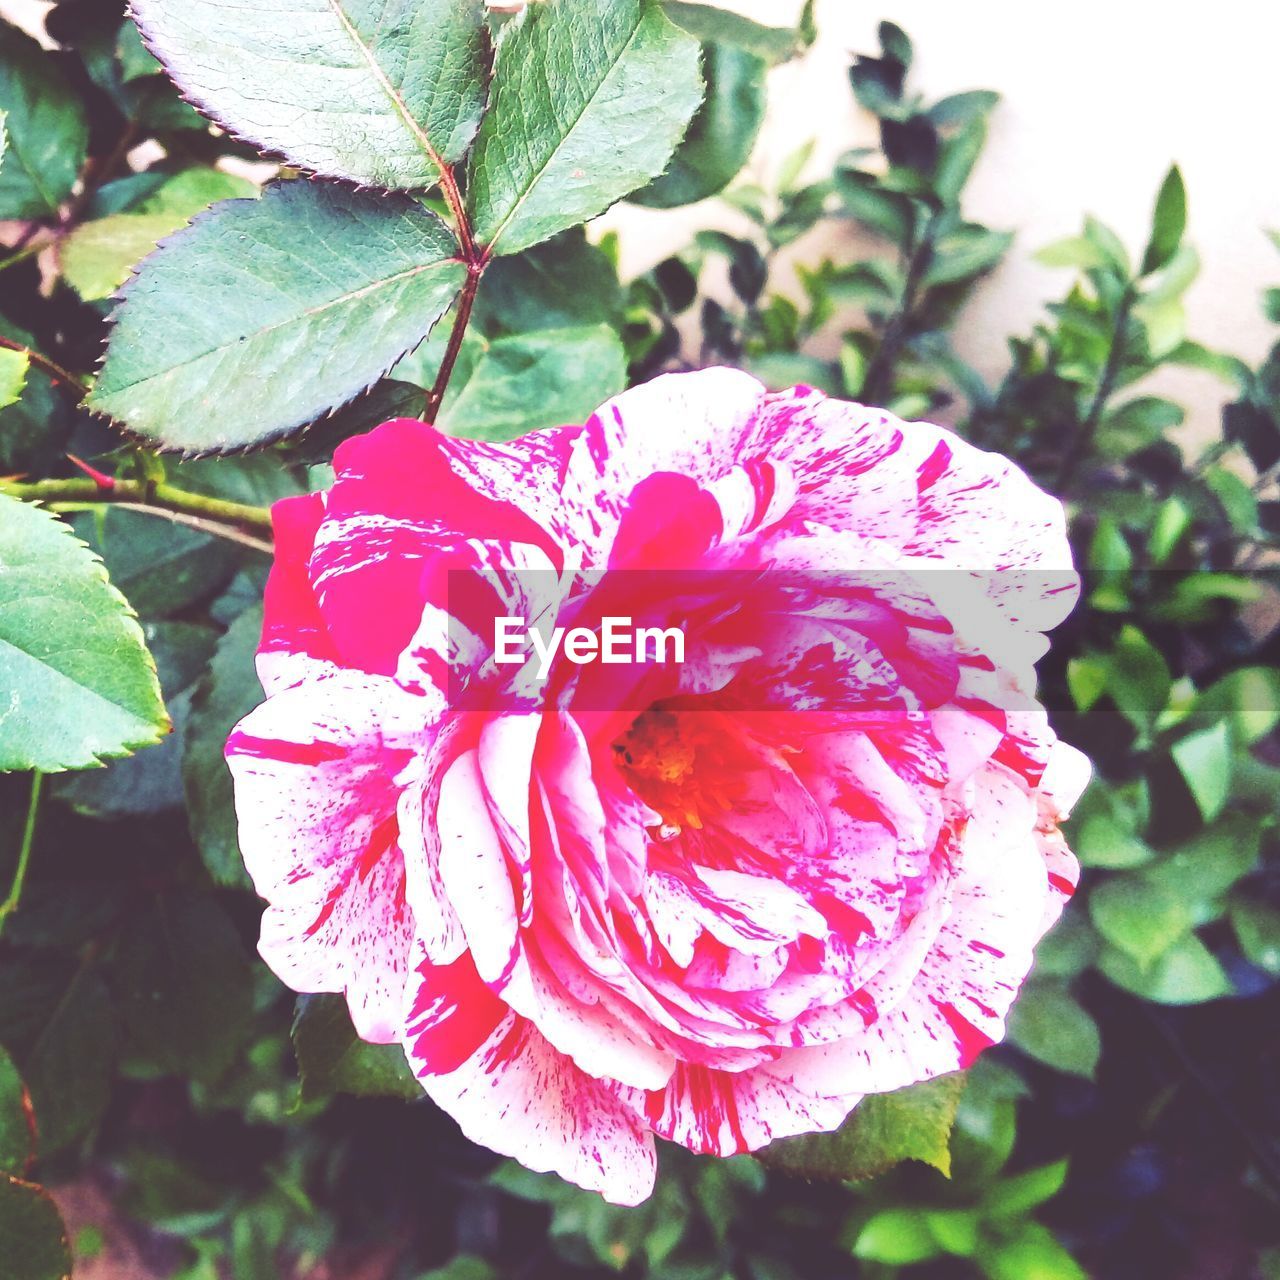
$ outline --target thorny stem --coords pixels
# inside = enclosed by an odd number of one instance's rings
[[[0,930],[2,930],[7,919],[18,907],[24,885],[35,836],[43,778],[43,772],[33,771],[28,807],[18,859],[9,893],[0,907]]]
[[[254,550],[270,556],[273,552],[273,542],[242,531],[236,526],[223,524],[166,508],[142,503],[124,502],[113,502],[113,506],[166,520]],[[96,509],[102,503],[84,502],[49,503],[48,509],[58,514],[65,514]]]
[[[271,517],[268,509],[185,491],[169,484],[117,479],[106,483],[89,478],[43,480],[25,483],[0,481],[0,493],[23,500],[62,504],[117,504],[159,515],[179,515],[202,521],[202,526],[215,525],[271,533]],[[256,540],[248,544],[268,549],[266,544]]]
[[[10,339],[0,336],[0,347],[25,354],[33,365],[42,369],[56,380],[67,385],[82,398],[88,393],[88,389],[82,380],[44,355]],[[6,264],[0,264],[0,270]]]
[[[455,221],[462,258],[467,270],[467,277],[459,297],[449,341],[434,384],[427,397],[423,415],[424,421],[433,422],[437,416],[459,355],[473,308],[480,280],[489,261],[489,251],[477,245],[452,167],[438,160],[441,191]]]

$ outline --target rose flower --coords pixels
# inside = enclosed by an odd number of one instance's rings
[[[1009,463],[942,430],[798,389],[771,395],[746,374],[721,369],[663,377],[613,399],[587,422],[496,445],[450,438],[417,421],[393,421],[338,448],[331,490],[280,502],[258,670],[268,696],[228,741],[245,862],[265,900],[261,955],[298,992],[343,992],[362,1038],[401,1043],[424,1089],[477,1142],[630,1205],[653,1188],[656,1134],[700,1152],[730,1156],[786,1136],[836,1128],[863,1097],[963,1068],[999,1038],[1037,942],[1070,896],[1078,872],[1057,825],[1088,779],[1083,757],[1056,740],[1034,698],[1034,663],[1077,595],[1061,507]],[[623,618],[673,642],[661,662],[600,640]],[[520,661],[519,640],[494,646],[507,618],[559,639]]]

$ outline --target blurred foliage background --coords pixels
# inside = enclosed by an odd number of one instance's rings
[[[1258,369],[1194,342],[1179,301],[1198,270],[1177,169],[1156,194],[1148,243],[1129,246],[1092,218],[1072,238],[1041,248],[965,218],[963,193],[999,97],[982,89],[927,103],[911,89],[912,42],[892,23],[850,69],[851,92],[879,119],[881,144],[817,176],[803,146],[764,187],[738,181],[764,112],[766,69],[813,39],[809,23],[781,32],[673,2],[668,11],[704,42],[711,93],[671,170],[636,199],[663,209],[719,194],[751,220],[750,236],[707,231],[639,280],[619,281],[616,243],[571,233],[492,267],[440,422],[457,433],[499,438],[581,417],[609,394],[664,370],[735,362],[777,387],[798,382],[952,425],[980,445],[1006,452],[1066,501],[1087,592],[1041,669],[1057,731],[1093,757],[1098,774],[1069,828],[1085,870],[1081,892],[1042,950],[1001,1045],[938,1101],[956,1120],[949,1144],[860,1183],[793,1176],[785,1151],[717,1163],[664,1145],[658,1194],[628,1211],[475,1149],[418,1092],[394,1052],[359,1045],[336,999],[293,999],[253,956],[259,908],[240,867],[221,741],[260,693],[247,681],[267,560],[257,551],[127,510],[85,511],[76,522],[143,619],[176,730],[164,745],[102,770],[48,780],[22,898],[0,905],[0,1168],[22,1195],[0,1200],[0,1238],[22,1247],[0,1261],[3,1280],[60,1276],[67,1266],[50,1187],[81,1276],[197,1280],[528,1280],[567,1276],[673,1280],[943,1280],[1276,1280],[1280,1275],[1280,866],[1276,828],[1280,773],[1280,603],[1274,571],[1280,528],[1280,345]],[[76,382],[93,374],[113,293],[152,245],[215,199],[254,194],[257,156],[217,132],[177,97],[114,0],[60,0],[47,15],[51,52],[0,22],[0,100],[12,155],[0,171],[0,335],[48,355],[68,376],[32,366],[18,400],[0,412],[0,475],[75,475],[70,453],[115,473],[258,504],[323,483],[334,442],[398,412],[418,413],[444,338],[430,340],[369,395],[294,441],[240,459],[177,464],[128,445],[79,410]],[[1033,252],[1062,271],[1063,287],[1032,332],[1011,341],[1008,374],[991,387],[956,357],[949,337],[969,292],[1008,254]],[[1149,391],[1148,378],[1170,364],[1205,369],[1221,379],[1222,422],[1205,445],[1187,446],[1181,406]],[[780,269],[777,256],[822,221],[876,236],[876,254]],[[0,876],[6,884],[23,848],[29,781],[0,777]],[[1280,324],[1280,290],[1259,282],[1259,304]],[[810,354],[835,333],[838,359]]]

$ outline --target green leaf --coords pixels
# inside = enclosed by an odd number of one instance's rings
[[[931,1234],[944,1251],[957,1256],[972,1257],[980,1246],[979,1221],[977,1213],[970,1209],[925,1209],[924,1216]]]
[[[1092,930],[1082,909],[1076,907],[1067,911],[1056,926],[1043,938],[1036,948],[1033,975],[1037,981],[1048,978],[1070,979],[1077,976],[1090,966],[1096,957],[1099,943],[1096,933]]]
[[[1229,727],[1224,721],[1212,727],[1182,738],[1171,747],[1171,754],[1206,822],[1212,822],[1222,811],[1230,795],[1232,764],[1232,745]]]
[[[626,387],[626,355],[614,328],[602,326],[564,330],[547,330],[495,340],[480,357],[469,379],[444,401],[438,424],[453,435],[486,440],[506,440],[532,430],[584,421],[602,403]]]
[[[111,580],[144,619],[171,616],[216,592],[230,578],[239,557],[231,543],[201,531],[174,525],[143,512],[110,508],[75,516],[72,522],[76,533],[104,562]]]
[[[978,116],[970,121],[953,136],[942,143],[933,181],[934,189],[938,197],[946,204],[956,204],[969,178],[986,141],[986,129],[984,117]]]
[[[29,357],[26,351],[15,351],[5,348],[0,348],[0,410],[16,403],[22,396],[29,368]]]
[[[800,51],[803,43],[799,29],[766,26],[714,5],[687,3],[682,0],[665,0],[664,8],[668,16],[684,30],[704,44],[719,44],[740,50],[772,64],[788,60]]]
[[[458,161],[471,143],[484,108],[489,49],[480,0],[417,0],[412,5],[384,0],[284,0],[265,9],[253,0],[136,0],[132,10],[146,40],[189,99],[232,133],[311,172],[386,188],[424,188],[439,180],[440,164]]]
[[[1011,1042],[1029,1056],[1058,1070],[1090,1079],[1094,1076],[1101,1050],[1100,1035],[1096,1022],[1068,992],[1063,985],[1036,981],[1026,984],[1014,1005],[1009,1018],[1008,1035]]]
[[[262,626],[261,606],[243,612],[221,638],[206,676],[195,696],[185,737],[182,770],[191,829],[207,869],[217,885],[248,887],[239,851],[232,781],[223,753],[226,741],[234,725],[263,699],[254,670],[254,660]]]
[[[505,254],[517,252],[593,217],[664,170],[702,98],[698,42],[672,24],[655,0],[547,0],[530,6],[503,31],[491,100],[472,153],[468,198],[478,242]]]
[[[899,246],[905,245],[911,234],[913,219],[910,200],[902,195],[887,190],[880,186],[874,175],[842,167],[836,173],[836,189],[849,215],[867,227]]]
[[[1163,885],[1136,874],[1114,876],[1095,888],[1089,898],[1089,910],[1094,926],[1104,938],[1133,959],[1141,968],[1148,969],[1163,954],[1189,932],[1194,922],[1189,903]]]
[[[1221,896],[1252,871],[1258,863],[1262,831],[1256,819],[1242,814],[1229,814],[1210,827],[1163,855],[1159,862],[1145,870],[1144,879],[1192,903],[1210,901]]]
[[[477,300],[476,316],[497,325],[504,333],[526,333],[532,330],[571,328],[607,323],[622,328],[623,297],[616,270],[604,252],[589,242],[581,228],[562,234],[522,254],[496,259],[487,271]]]
[[[1165,659],[1136,626],[1127,625],[1122,628],[1108,661],[1107,693],[1120,711],[1138,730],[1148,730],[1166,705],[1172,685],[1172,679]]]
[[[35,1119],[25,1087],[16,1066],[6,1051],[0,1047],[0,1174],[22,1176],[26,1174],[36,1155],[36,1136]]]
[[[929,288],[969,279],[993,269],[1003,257],[1013,240],[1012,233],[994,231],[972,224],[966,224],[941,237],[934,246],[932,259],[924,277],[924,285]]]
[[[1143,257],[1141,272],[1144,276],[1165,266],[1177,251],[1186,228],[1187,212],[1186,190],[1178,166],[1172,166],[1165,178],[1155,204],[1151,236]]]
[[[891,1093],[866,1096],[836,1132],[813,1134],[774,1142],[757,1154],[769,1166],[812,1179],[849,1181],[872,1177],[907,1159],[921,1161],[950,1175],[949,1139],[965,1083],[964,1074],[952,1073]]]
[[[1026,1222],[1014,1239],[1001,1242],[979,1261],[987,1280],[1088,1280],[1086,1273],[1049,1231],[1038,1223]]]
[[[174,731],[157,747],[129,758],[112,762],[105,768],[71,775],[56,789],[59,797],[82,813],[110,820],[152,814],[182,807],[184,799],[180,770],[182,743],[195,682],[200,678],[213,651],[216,633],[210,627],[184,622],[144,623],[144,636],[157,665],[162,691]]]
[[[206,1083],[219,1079],[235,1061],[247,1035],[252,1014],[252,993],[249,959],[233,923],[211,895],[192,892],[159,895],[125,928],[110,972],[125,1035],[121,1056],[126,1071],[143,1079],[178,1074]]]
[[[690,204],[720,192],[736,177],[749,160],[764,119],[767,99],[765,80],[767,65],[762,59],[729,45],[715,44],[705,47],[703,64],[707,94],[665,173],[630,198],[634,203],[653,208],[670,208]]]
[[[1196,1004],[1230,995],[1233,989],[1230,979],[1214,956],[1194,934],[1187,934],[1172,944],[1150,967],[1143,968],[1131,956],[1116,948],[1106,947],[1099,957],[1098,966],[1102,973],[1117,985],[1145,999],[1161,1004],[1180,1005]]]
[[[0,171],[0,220],[21,220],[50,217],[70,195],[87,154],[88,128],[81,102],[53,63],[53,59],[36,42],[7,23],[0,23],[0,111],[4,112],[7,143]]]
[[[1101,811],[1089,814],[1077,827],[1075,847],[1083,865],[1117,870],[1130,868],[1149,863],[1154,857],[1153,851],[1133,830],[1114,814]]]
[[[110,297],[128,279],[135,264],[152,251],[160,240],[186,225],[189,220],[214,201],[238,197],[257,197],[257,188],[247,180],[212,169],[194,169],[172,178],[135,210],[83,223],[74,229],[61,246],[62,276],[86,302]]]
[[[1262,902],[1241,898],[1231,904],[1230,919],[1242,951],[1249,962],[1272,976],[1280,976],[1280,912]]]
[[[858,1258],[894,1266],[904,1266],[927,1260],[938,1255],[940,1249],[923,1211],[903,1208],[888,1208],[875,1213],[862,1228],[854,1242],[853,1253]]]
[[[976,117],[985,117],[999,104],[1000,96],[997,92],[988,90],[973,90],[950,95],[940,100],[928,110],[929,119],[937,127],[964,125]]]
[[[1223,720],[1229,724],[1233,733],[1240,742],[1251,745],[1265,737],[1280,721],[1280,669],[1256,666],[1240,668],[1217,681],[1201,694],[1195,704],[1194,719],[1210,725]]]
[[[102,563],[73,536],[70,527],[44,511],[0,494],[0,687],[6,691],[7,710],[0,720],[0,770],[40,769],[47,772],[90,767],[161,740],[168,727],[153,661],[147,652],[140,627],[122,596],[108,582]]]
[[[456,294],[466,273],[451,235],[441,222],[407,197],[354,193],[333,185],[287,180],[269,187],[258,201],[229,201],[216,206],[150,256],[126,290],[112,330],[106,362],[87,404],[168,448],[210,453],[261,444],[285,434],[358,395],[425,337]]]
[[[83,1137],[97,1123],[108,1102],[115,1068],[118,1025],[108,990],[94,967],[79,967],[68,976],[68,980],[57,985],[52,1004],[43,1011],[40,1029],[22,1065],[37,1119],[42,1156],[59,1153]]]
[[[1142,294],[1144,304],[1163,302],[1180,298],[1195,280],[1200,270],[1200,260],[1198,252],[1192,246],[1182,246],[1150,281]]]
[[[0,1175],[0,1259],[4,1260],[4,1280],[71,1280],[72,1258],[65,1228],[55,1202],[42,1187],[7,1175]]]
[[[1183,409],[1172,402],[1158,397],[1142,396],[1131,400],[1108,412],[1102,421],[1098,438],[1098,450],[1106,458],[1122,459],[1150,445],[1163,437],[1167,431],[1181,423],[1184,417]]]
[[[1103,256],[1105,265],[1109,267],[1113,276],[1122,279],[1127,279],[1131,270],[1129,253],[1120,237],[1109,227],[1090,215],[1085,218],[1084,232],[1087,239],[1099,249]]]
[[[303,1100],[310,1100],[338,1092],[370,1097],[394,1097],[412,1101],[422,1098],[422,1090],[411,1070],[399,1045],[373,1045],[360,1040],[352,1026],[343,997],[335,995],[303,995],[298,998],[292,1030],[293,1046],[298,1065]]]
[[[1091,269],[1105,262],[1103,251],[1091,240],[1084,235],[1060,239],[1041,248],[1032,255],[1034,260],[1044,266],[1058,268],[1072,268],[1083,271]]]
[[[1065,1183],[1068,1166],[1066,1159],[1028,1170],[1020,1174],[1002,1179],[983,1196],[982,1207],[985,1216],[1011,1218],[1022,1217],[1054,1197]]]

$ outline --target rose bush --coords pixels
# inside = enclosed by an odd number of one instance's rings
[[[1033,697],[1033,662],[1077,595],[1061,507],[1015,467],[939,428],[829,399],[805,387],[772,395],[748,375],[723,369],[665,376],[613,399],[586,423],[494,445],[451,438],[416,420],[395,420],[339,446],[332,489],[280,502],[258,669],[268,696],[228,741],[245,863],[265,900],[261,955],[294,990],[344,992],[362,1037],[402,1044],[423,1087],[476,1141],[629,1204],[653,1187],[655,1134],[721,1156],[838,1125],[861,1098],[964,1067],[997,1039],[1039,940],[1073,889],[1077,867],[1057,828],[1088,776],[1084,759],[1055,739]],[[558,655],[544,686],[493,662],[493,620],[543,614],[590,625],[619,612],[688,629],[685,663],[636,667],[577,666]]]

